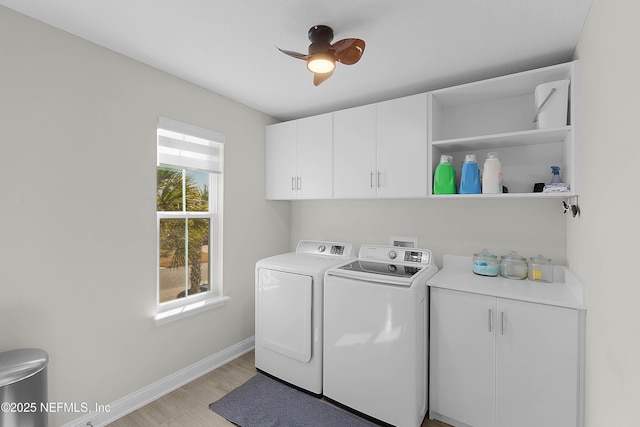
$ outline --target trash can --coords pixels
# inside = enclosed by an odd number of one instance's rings
[[[47,373],[48,355],[45,351],[34,348],[27,348],[7,351],[0,353],[0,427],[47,427],[48,423],[47,401]]]

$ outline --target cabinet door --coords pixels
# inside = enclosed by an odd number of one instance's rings
[[[498,321],[496,353],[497,379],[496,389],[497,401],[497,427],[520,427],[549,426],[565,427],[577,425],[579,360],[578,323],[579,319],[577,310],[511,300],[498,299]]]
[[[296,124],[294,120],[293,122],[285,122],[267,126],[266,128],[265,143],[266,168],[265,175],[265,191],[267,199],[291,199],[296,197],[296,186],[295,177],[297,176],[296,165]]]
[[[380,177],[378,192],[378,197],[425,197],[427,193],[427,94],[420,94],[384,102],[377,104],[377,167]]]
[[[438,418],[438,414],[474,427],[493,427],[495,418],[495,337],[494,339],[496,301],[494,297],[435,288],[431,288],[430,365],[430,412],[432,417]],[[520,425],[516,423],[511,426]]]
[[[375,104],[334,112],[334,196],[338,198],[361,198],[376,197],[376,187],[376,105]]]
[[[319,115],[297,120],[297,172],[298,198],[332,198],[332,157],[333,119],[331,113]]]

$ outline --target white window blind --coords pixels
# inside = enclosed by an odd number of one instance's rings
[[[157,162],[158,166],[163,166],[196,170],[218,174],[222,173],[222,153],[224,141],[224,134],[161,117],[158,121],[158,132],[157,136],[158,156]]]

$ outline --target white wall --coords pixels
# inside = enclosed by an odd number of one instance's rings
[[[357,200],[299,201],[291,202],[291,246],[301,239],[341,240],[352,244],[356,253],[363,243],[388,245],[390,236],[416,237],[421,248],[431,249],[436,263],[441,267],[443,254],[470,255],[486,247],[496,255],[502,255],[511,250],[517,250],[522,256],[530,257],[541,253],[550,258],[557,264],[566,264],[566,217],[558,199],[501,199],[431,200]]]
[[[107,404],[254,335],[254,264],[262,257],[289,249],[289,205],[264,201],[264,125],[274,120],[249,108],[16,13],[0,6],[0,211],[0,351],[36,346],[49,352],[49,397],[51,401]],[[159,115],[225,133],[224,244],[224,291],[232,298],[224,307],[159,327],[153,321],[156,293],[156,250],[155,201],[156,122]],[[58,425],[79,417],[77,413],[51,414],[50,425]]]
[[[640,328],[640,282],[638,264],[640,234],[638,181],[640,177],[640,141],[638,124],[640,119],[640,27],[638,23],[640,4],[637,0],[594,0],[575,55],[581,62],[580,94],[581,194],[579,201],[582,212],[581,218],[568,224],[568,258],[571,268],[587,287],[586,420],[588,427],[612,426],[621,427],[638,425],[640,418]]]

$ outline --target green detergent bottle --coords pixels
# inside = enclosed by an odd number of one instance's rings
[[[433,194],[456,194],[455,171],[451,164],[452,160],[452,156],[448,155],[441,155],[440,162],[435,171],[434,176],[434,181]]]

